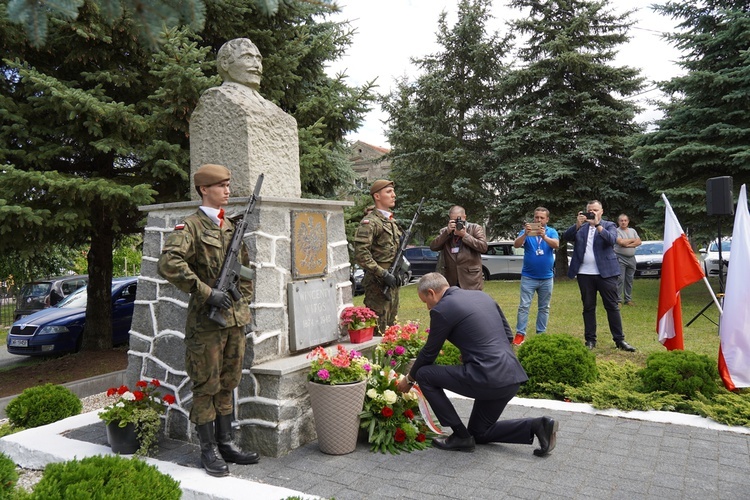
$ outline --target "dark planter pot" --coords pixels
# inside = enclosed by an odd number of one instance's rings
[[[135,428],[134,423],[129,423],[124,427],[119,427],[119,422],[114,421],[106,425],[108,442],[113,452],[124,455],[134,454],[140,447]]]

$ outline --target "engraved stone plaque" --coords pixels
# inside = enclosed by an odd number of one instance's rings
[[[296,280],[307,278],[324,276],[327,271],[327,225],[325,213],[316,211],[293,211],[291,212],[292,234],[292,278]]]
[[[297,351],[339,339],[339,329],[337,311],[337,293],[334,279],[312,279],[311,280],[297,281],[288,284],[288,296],[290,327],[290,350]]]

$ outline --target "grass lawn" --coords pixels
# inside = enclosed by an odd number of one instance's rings
[[[638,349],[636,353],[628,353],[616,350],[607,323],[606,314],[600,299],[597,310],[597,348],[593,351],[599,360],[628,361],[644,366],[648,355],[653,352],[661,352],[666,350],[659,342],[655,332],[659,290],[659,279],[636,279],[633,288],[633,300],[636,306],[623,306],[622,317],[626,341]],[[714,304],[688,328],[684,326],[712,299],[703,281],[685,288],[681,293],[685,349],[717,359],[719,346],[718,327],[712,322],[718,322],[719,313]],[[547,333],[566,333],[584,341],[583,332],[582,306],[577,281],[566,278],[555,280]],[[499,303],[510,324],[515,329],[517,309],[519,302],[520,281],[504,281],[494,280],[485,283],[485,291]],[[416,287],[413,283],[402,288],[400,294],[399,319],[402,323],[411,320],[417,320],[426,328],[429,323],[429,313],[417,296]],[[536,302],[530,309],[529,325],[532,330],[536,317]],[[354,298],[355,305],[362,305],[365,296],[360,295]],[[715,291],[719,289],[717,279],[709,280]],[[526,333],[529,339],[535,333]]]

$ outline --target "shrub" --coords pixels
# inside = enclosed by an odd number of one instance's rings
[[[445,366],[460,365],[461,363],[461,356],[460,351],[455,345],[448,341],[446,341],[442,347],[438,356],[435,361],[435,365],[447,365]]]
[[[565,334],[546,334],[533,336],[521,345],[517,353],[518,358],[529,377],[529,381],[522,387],[523,393],[532,393],[542,389],[545,383],[564,384],[574,387],[596,380],[598,375],[595,355],[588,350],[581,341]]]
[[[82,459],[47,465],[42,480],[35,486],[31,499],[52,500],[70,498],[92,498],[92,492],[96,492],[95,498],[103,500],[119,500],[158,499],[162,500],[179,499],[182,493],[178,482],[161,472],[155,467],[136,458],[126,459],[119,456],[95,456]]]
[[[10,459],[7,455],[0,453],[0,499],[12,498],[16,483],[18,479],[18,475],[16,471],[16,465],[14,461]]]
[[[697,391],[710,399],[717,391],[718,370],[716,366],[716,362],[707,356],[688,351],[675,350],[675,351],[658,352],[650,354],[646,361],[646,367],[639,372],[644,392],[665,391],[675,394],[680,394],[695,400]]]
[[[43,385],[26,389],[9,403],[5,410],[11,424],[17,427],[32,428],[48,424],[80,413],[82,409],[82,404],[79,398],[68,389],[62,386],[50,384]]]

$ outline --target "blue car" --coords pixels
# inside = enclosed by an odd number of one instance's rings
[[[13,324],[7,337],[6,345],[9,353],[21,355],[46,355],[77,351],[81,348],[87,299],[87,288],[85,287],[74,292],[56,305],[24,317]],[[137,277],[112,279],[112,301],[113,345],[128,343],[137,286]]]

